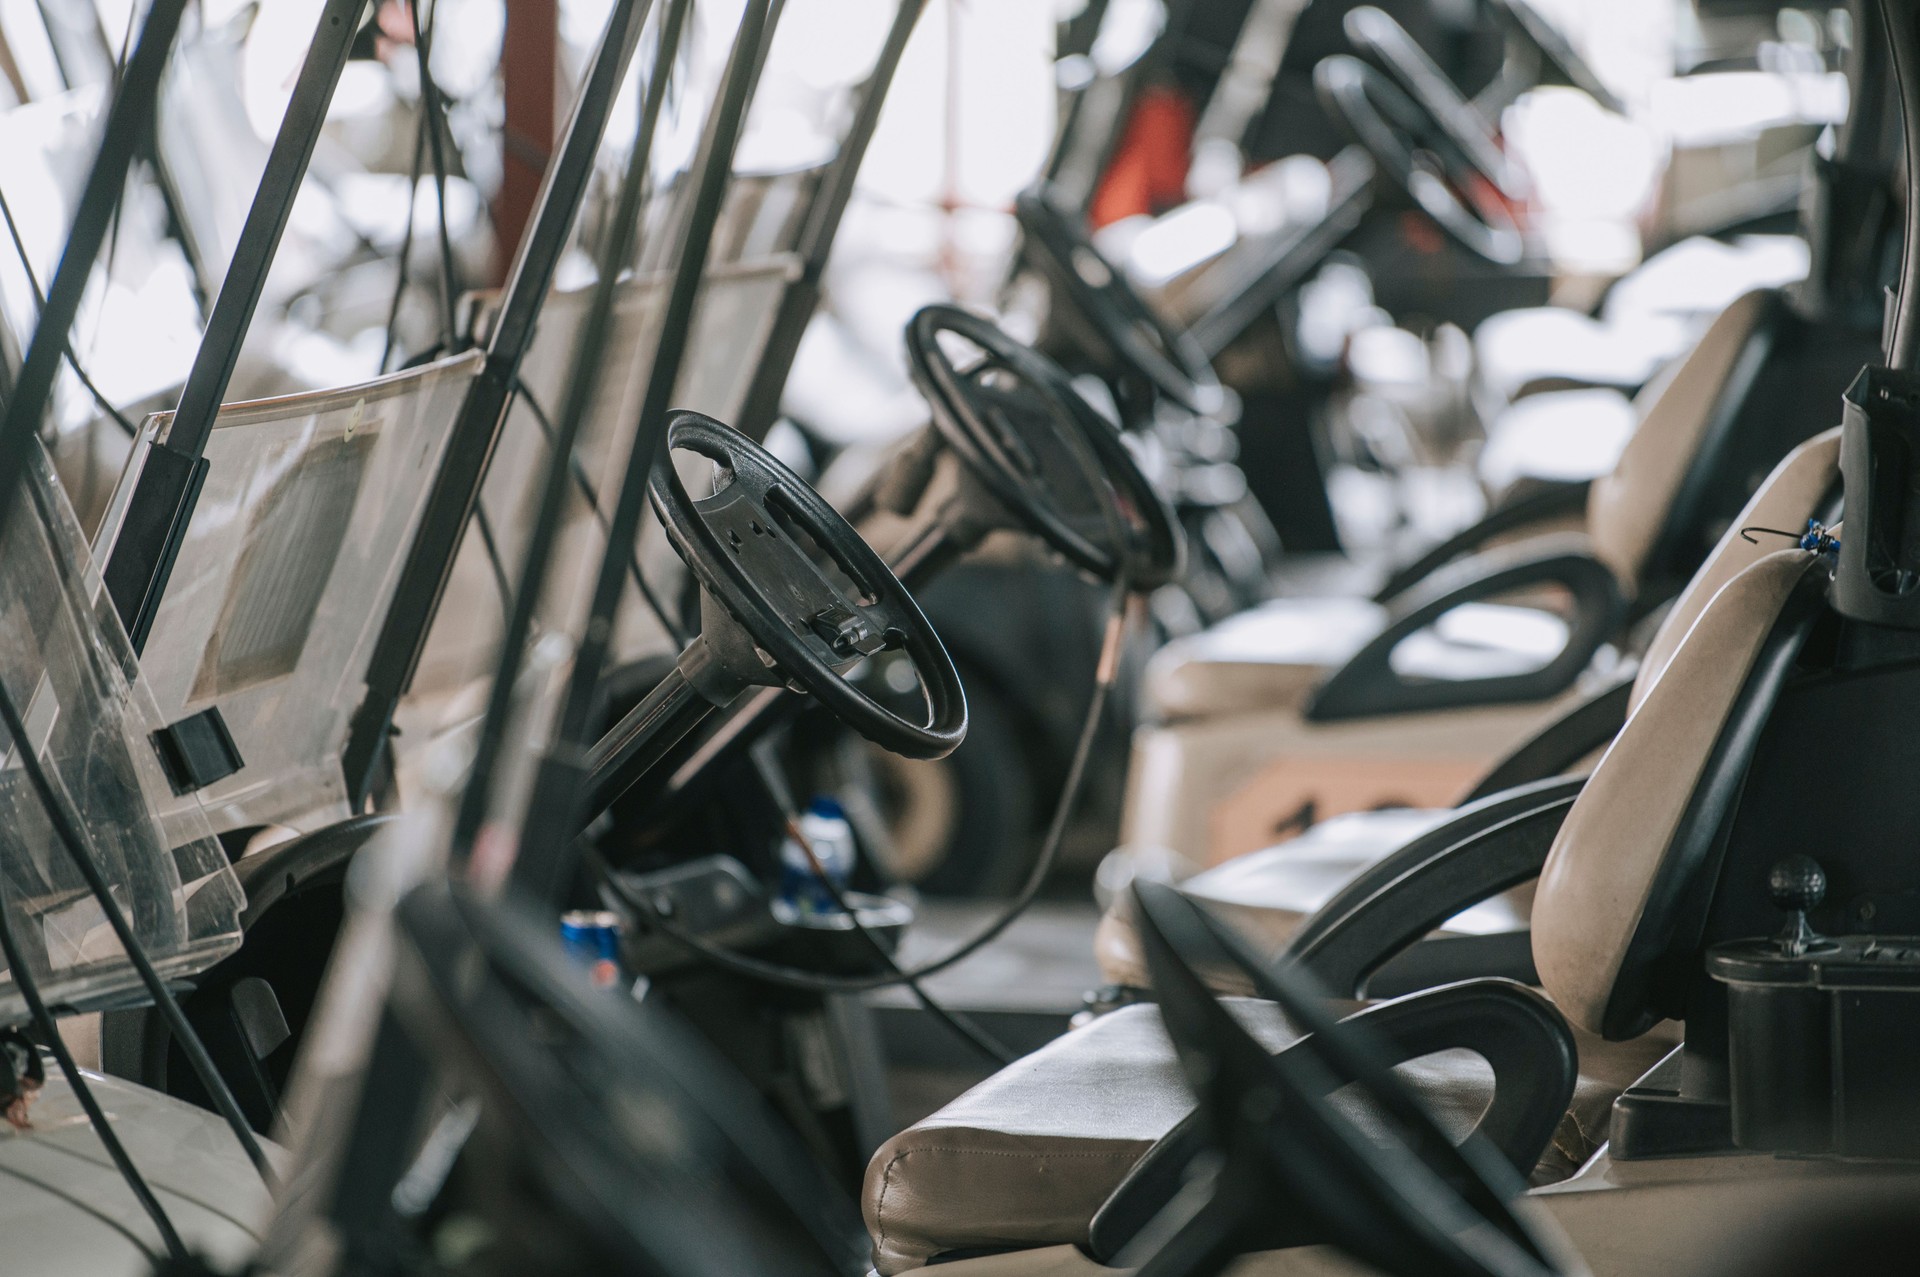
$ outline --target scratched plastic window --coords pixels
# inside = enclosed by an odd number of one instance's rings
[[[243,550],[190,696],[195,701],[207,700],[292,673],[297,665],[346,534],[376,433],[364,427],[356,437],[325,439],[305,451],[253,511]]]
[[[237,946],[243,894],[198,805],[172,795],[150,737],[163,721],[136,669],[128,642],[103,597],[83,539],[43,453],[36,450],[0,540],[0,678],[25,723],[25,742],[0,730],[0,904],[49,1004],[88,1007],[131,991],[140,983],[122,947],[56,831],[25,764],[23,744],[32,751],[61,803],[76,821],[83,847],[161,973],[172,979],[204,968]],[[0,976],[0,1023],[25,1017],[9,970]]]
[[[140,660],[167,724],[216,707],[238,747],[242,768],[198,793],[217,830],[275,822],[300,825],[347,815],[341,759],[351,716],[361,701],[368,662],[481,355],[471,352],[354,386],[222,407],[206,445],[207,474]],[[149,420],[108,510],[102,533],[103,549],[121,534],[126,502],[149,444],[167,438],[169,415]]]

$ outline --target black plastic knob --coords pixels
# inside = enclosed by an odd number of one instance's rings
[[[1818,906],[1826,894],[1827,880],[1823,867],[1809,855],[1797,854],[1782,859],[1771,868],[1767,882],[1768,892],[1774,904],[1783,911],[1804,914]]]

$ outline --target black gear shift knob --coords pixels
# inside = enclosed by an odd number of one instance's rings
[[[1827,886],[1826,875],[1821,865],[1811,857],[1801,853],[1783,858],[1769,870],[1767,886],[1772,902],[1783,911],[1805,913],[1818,906],[1824,898]]]
[[[1809,855],[1795,854],[1776,862],[1768,874],[1767,887],[1772,903],[1790,915],[1777,940],[1781,953],[1796,957],[1806,953],[1821,940],[1808,923],[1807,914],[1823,900],[1827,887],[1826,875],[1821,865]]]

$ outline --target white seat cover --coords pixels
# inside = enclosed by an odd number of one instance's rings
[[[1195,1106],[1156,1007],[1136,1004],[1102,1017],[1007,1067],[925,1120],[887,1141],[869,1163],[861,1199],[879,1274],[890,1275],[920,1266],[941,1253],[1086,1242],[1093,1215],[1151,1146]],[[1582,1069],[1572,1102],[1533,1174],[1534,1183],[1555,1183],[1576,1171],[1604,1141],[1611,1099],[1673,1047],[1673,1034],[1663,1031],[1623,1045],[1575,1035]],[[1410,1061],[1396,1070],[1450,1132],[1461,1135],[1476,1122],[1493,1096],[1492,1074],[1480,1056],[1456,1049]],[[1278,1051],[1297,1037],[1278,1009],[1268,1003],[1229,998],[1227,1007],[1264,1046]]]

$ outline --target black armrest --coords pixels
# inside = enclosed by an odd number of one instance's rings
[[[1590,554],[1584,537],[1576,536],[1491,551],[1451,566],[1397,600],[1388,626],[1351,659],[1322,682],[1305,709],[1305,718],[1321,721],[1546,699],[1570,686],[1600,647],[1618,628],[1626,610],[1618,582],[1609,569]],[[1573,595],[1570,633],[1562,650],[1540,668],[1519,674],[1470,679],[1410,679],[1393,670],[1390,657],[1399,644],[1456,607],[1536,585],[1560,584]]]
[[[1560,1013],[1538,993],[1508,981],[1480,980],[1427,991],[1365,1009],[1351,1018],[1366,1021],[1389,1050],[1387,1064],[1398,1064],[1450,1049],[1468,1049],[1486,1060],[1495,1075],[1494,1097],[1474,1129],[1492,1142],[1523,1177],[1531,1173],[1565,1113],[1577,1080],[1577,1052],[1572,1035]],[[1211,1147],[1200,1109],[1195,1110],[1152,1146],[1105,1202],[1089,1227],[1089,1248],[1095,1258],[1108,1265],[1187,1183],[1192,1162]],[[1237,1243],[1240,1250],[1274,1249],[1316,1241],[1300,1227],[1297,1214],[1276,1202],[1263,1221]]]
[[[1519,745],[1484,775],[1464,801],[1471,802],[1498,794],[1519,785],[1562,775],[1586,756],[1610,743],[1624,725],[1634,682],[1630,677],[1620,680],[1578,704]]]
[[[1277,961],[1300,963],[1337,997],[1363,997],[1371,976],[1457,913],[1537,876],[1558,830],[1586,781],[1582,778],[1558,778],[1530,784],[1463,807],[1452,819],[1366,869],[1305,922]],[[1472,937],[1484,943],[1491,937]]]
[[[1534,524],[1549,522],[1585,513],[1591,484],[1585,480],[1575,482],[1541,481],[1498,505],[1477,522],[1443,541],[1412,562],[1394,572],[1373,596],[1376,603],[1389,603],[1448,564],[1486,547],[1489,542]]]

